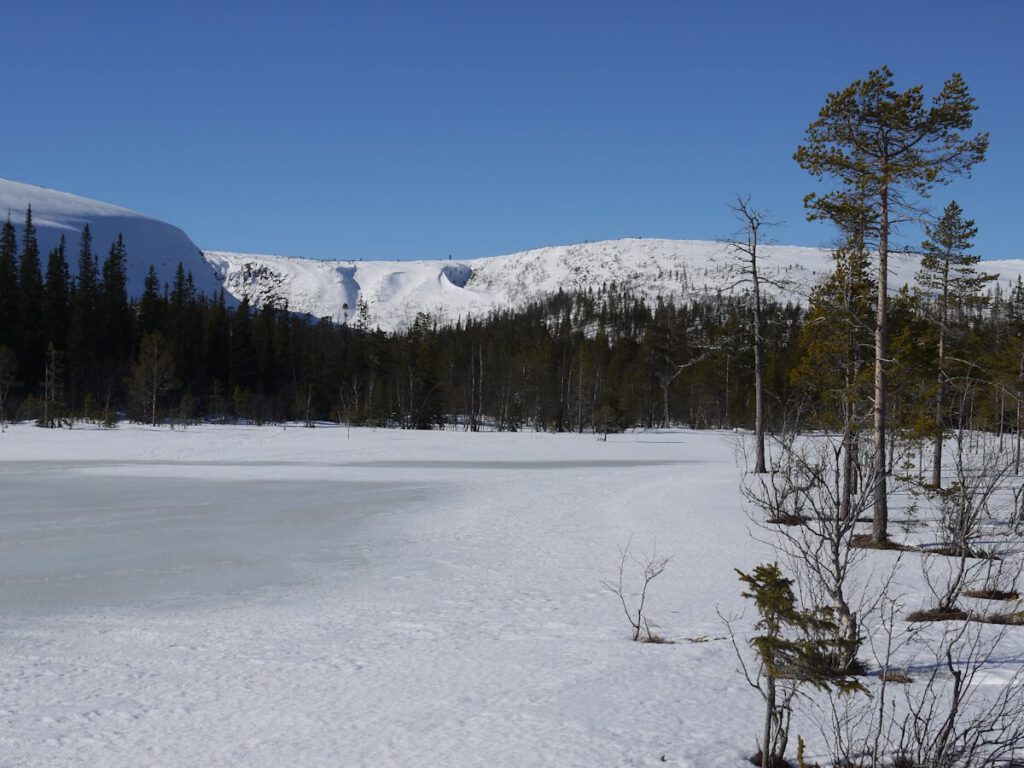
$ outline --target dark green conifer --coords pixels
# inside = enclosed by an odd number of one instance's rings
[[[41,380],[45,350],[43,338],[43,283],[36,230],[33,224],[31,206],[26,211],[25,223],[22,235],[22,247],[19,266],[18,292],[19,354],[19,367],[25,380],[33,383]]]
[[[983,288],[997,277],[977,270],[981,257],[970,253],[977,230],[974,221],[963,217],[963,211],[956,201],[950,201],[936,225],[926,227],[927,240],[921,246],[922,255],[921,268],[917,274],[917,286],[931,310],[929,318],[936,332],[935,360],[937,371],[934,418],[932,485],[941,488],[942,476],[943,441],[946,427],[947,394],[951,375],[948,364],[951,344],[954,340],[954,321],[971,305],[977,305],[984,301]]]
[[[59,351],[66,351],[70,317],[70,282],[69,269],[65,253],[65,239],[62,234],[57,247],[51,250],[48,258],[44,291],[44,315],[43,319],[46,341]]]
[[[9,214],[0,231],[0,345],[5,345],[12,349],[16,346],[16,332],[18,316],[17,279],[18,264],[17,257],[17,241],[16,232]]]

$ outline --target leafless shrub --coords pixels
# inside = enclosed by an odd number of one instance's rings
[[[625,615],[632,629],[632,640],[649,643],[665,643],[669,641],[654,632],[648,618],[645,614],[648,590],[652,582],[665,571],[673,557],[658,556],[655,545],[650,553],[630,558],[630,548],[633,541],[631,537],[625,546],[619,548],[620,556],[617,580],[601,582],[603,587],[618,597]],[[630,563],[639,570],[640,591],[631,591],[626,587],[627,576],[626,572]]]
[[[794,575],[804,603],[833,610],[848,648],[859,647],[860,633],[857,612],[867,606],[862,586],[853,584],[853,570],[864,554],[851,545],[860,518],[873,506],[874,483],[873,452],[858,450],[858,438],[853,431],[840,435],[823,434],[802,438],[791,431],[771,435],[770,452],[775,472],[770,475],[747,475],[741,491],[755,522],[770,528],[775,546],[785,555],[790,570]],[[836,660],[840,670],[851,670],[855,657]],[[775,523],[794,517],[802,519],[802,524],[781,526]]]
[[[891,710],[893,737],[890,748],[896,761],[924,768],[983,768],[1011,763],[1024,755],[1024,658],[1002,659],[998,651],[1006,635],[1007,627],[995,628],[968,622],[946,625],[940,633],[921,642],[921,663],[914,666],[924,681],[905,689],[901,707]],[[993,677],[997,668],[1004,673],[1004,678]]]
[[[954,434],[954,458],[952,483],[948,487],[931,490],[932,497],[938,508],[937,530],[941,546],[926,553],[922,558],[922,570],[925,582],[933,597],[932,611],[942,614],[958,612],[958,601],[971,583],[983,578],[987,582],[1005,580],[1010,570],[993,570],[991,560],[996,554],[992,548],[985,550],[982,545],[999,533],[990,525],[1005,512],[998,503],[1000,492],[1004,491],[1012,465],[1011,459],[988,440],[972,437],[963,429]]]

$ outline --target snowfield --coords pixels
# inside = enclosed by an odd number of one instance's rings
[[[716,609],[729,616],[744,609],[734,568],[746,569],[773,556],[756,537],[740,502],[736,437],[727,433],[677,431],[609,436],[389,431],[227,426],[52,430],[16,425],[0,436],[0,649],[0,764],[15,766],[655,766],[742,766],[754,743],[762,704],[743,680]],[[634,550],[675,555],[669,569],[652,586],[649,614],[673,645],[634,644],[616,598],[601,586],[618,572],[618,548],[631,538]],[[1019,631],[990,679],[997,686],[1024,649]],[[804,720],[793,729],[809,742],[809,757],[823,757],[816,725]],[[906,574],[907,604],[925,601],[915,565]],[[873,565],[891,563],[894,553],[872,552]]]

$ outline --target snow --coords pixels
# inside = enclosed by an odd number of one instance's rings
[[[633,533],[635,543],[679,556],[655,591],[653,614],[675,638],[722,634],[708,595],[738,608],[732,567],[756,560],[743,515],[713,501],[734,492],[736,470],[729,440],[690,433],[612,436],[606,444],[591,436],[389,432],[232,427],[50,431],[19,425],[0,438],[0,596],[4,610],[0,751],[15,765],[595,765],[654,765],[667,753],[673,761],[733,763],[751,739],[737,738],[749,713],[728,692],[738,689],[723,641],[660,646],[632,644],[615,598],[600,587],[615,571],[618,547]],[[727,556],[708,563],[707,546],[726,541]]]
[[[743,611],[735,568],[748,568],[773,554],[752,532],[738,494],[737,438],[731,434],[680,430],[610,436],[387,431],[233,426],[44,430],[21,424],[0,435],[0,620],[1,665],[0,750],[6,764],[22,766],[245,765],[738,766],[752,750],[760,703],[742,680],[719,616]],[[633,644],[620,605],[601,583],[616,576],[619,547],[631,539],[633,551],[674,555],[673,563],[651,587],[649,614],[672,645]],[[911,607],[925,600],[916,563],[904,573]],[[797,723],[812,756],[821,749],[813,721]],[[1013,667],[987,670],[986,687],[998,685]],[[871,552],[872,566],[892,563],[894,553]],[[1024,650],[1019,631],[1005,657]]]
[[[312,316],[352,322],[360,298],[367,303],[372,326],[394,331],[410,325],[418,313],[426,313],[445,323],[503,308],[514,308],[561,289],[570,292],[624,287],[654,305],[660,296],[679,300],[696,296],[740,290],[730,272],[735,263],[728,246],[716,242],[646,238],[633,238],[542,248],[513,254],[460,261],[316,261],[302,258],[210,251],[204,253],[232,295],[259,305],[269,301]],[[804,303],[812,287],[832,271],[832,258],[827,249],[764,244],[759,250],[760,266],[770,283],[766,290],[781,299]],[[892,255],[890,284],[893,291],[912,283],[919,261],[911,256]],[[1003,288],[1009,288],[1024,271],[1024,259],[984,261],[984,269],[999,274]]]
[[[162,284],[172,284],[179,261],[187,272],[191,270],[197,291],[212,296],[220,287],[217,278],[196,247],[184,232],[176,227],[121,207],[34,185],[0,179],[0,214],[9,213],[20,239],[26,208],[31,205],[41,253],[42,267],[45,272],[47,253],[57,245],[62,234],[66,239],[66,254],[72,275],[76,275],[81,231],[89,223],[93,239],[93,252],[101,261],[119,234],[123,235],[128,254],[127,285],[130,297],[138,297],[142,293],[145,276],[152,263]]]

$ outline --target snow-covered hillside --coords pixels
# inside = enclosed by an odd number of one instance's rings
[[[119,234],[123,235],[128,253],[128,291],[133,298],[141,295],[144,279],[150,265],[154,266],[162,283],[171,283],[179,261],[192,274],[198,291],[211,295],[221,286],[197,247],[181,229],[127,209],[51,189],[0,178],[0,214],[9,215],[18,232],[19,242],[26,209],[31,206],[44,268],[48,252],[58,244],[61,234],[66,238],[67,255],[72,274],[76,274],[81,232],[85,224],[89,224],[93,239],[93,251],[102,259]]]
[[[572,291],[618,286],[655,303],[659,296],[678,298],[730,290],[735,281],[729,269],[735,264],[727,246],[717,242],[658,239],[622,239],[536,249],[514,254],[461,261],[319,261],[299,258],[206,251],[205,256],[222,278],[229,293],[258,305],[271,301],[295,311],[343,322],[354,319],[359,299],[366,302],[372,324],[389,331],[406,326],[422,311],[442,321],[453,321],[501,307],[513,307],[561,289]],[[824,249],[786,246],[761,246],[762,269],[780,288],[768,288],[784,299],[803,300],[812,286],[831,270],[830,252]],[[914,258],[893,256],[891,284],[894,290],[911,282],[918,265]],[[987,261],[984,268],[999,275],[1006,286],[1024,272],[1024,260]]]

